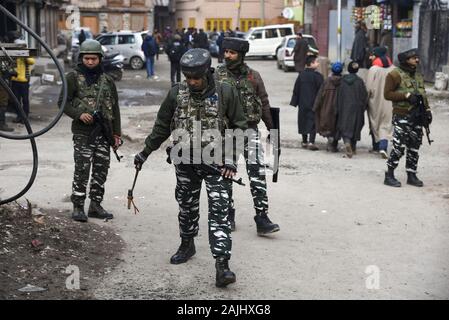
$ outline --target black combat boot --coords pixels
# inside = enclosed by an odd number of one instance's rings
[[[384,184],[389,186],[396,187],[401,187],[401,183],[394,177],[394,169],[390,167],[388,167],[388,170],[385,174]]]
[[[235,217],[235,210],[234,208],[230,208],[228,214],[228,219],[230,223],[231,229],[231,231],[235,231],[236,230]]]
[[[81,205],[74,204],[74,208],[72,214],[72,219],[75,221],[83,222],[87,222],[88,221],[88,217],[86,215],[84,211],[84,207],[85,206]]]
[[[113,215],[109,213],[101,206],[99,202],[95,201],[92,200],[89,207],[88,213],[88,217],[94,218],[105,219],[113,219]]]
[[[418,178],[414,172],[407,172],[407,176],[408,176],[407,180],[407,184],[409,184],[418,187],[423,187],[423,182],[420,180]]]
[[[263,214],[258,214],[254,217],[255,223],[256,221],[257,233],[260,237],[261,236],[279,231],[280,229],[279,225],[277,224],[273,224],[269,218],[268,217],[266,213],[261,213]]]
[[[223,257],[219,257],[217,258],[216,259],[216,265],[215,263],[216,271],[216,287],[221,287],[219,288],[225,287],[229,284],[236,282],[236,275],[229,268],[228,262],[229,260],[227,258]]]
[[[181,244],[177,251],[170,259],[170,263],[173,264],[179,264],[187,262],[196,252],[194,242],[194,238],[183,238],[182,236],[181,240],[182,238]]]

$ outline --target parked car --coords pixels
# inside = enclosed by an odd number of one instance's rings
[[[281,44],[276,50],[277,64],[278,69],[282,69],[286,72],[294,68],[294,59],[293,50],[295,46],[296,42],[296,35],[286,36],[282,41]],[[317,55],[318,55],[318,51],[315,39],[312,35],[303,34],[303,37],[307,42],[309,46],[309,51]]]
[[[246,32],[236,31],[235,34],[235,36],[239,38],[243,38],[243,40],[246,36]]]
[[[126,31],[121,31],[119,32],[113,32],[105,34],[100,35],[97,40],[108,49],[108,53],[111,54],[118,53],[124,56],[123,64],[129,66],[135,70],[141,69],[144,67],[145,57],[143,51],[141,50],[141,46],[143,42],[143,39],[147,32],[145,31],[138,32]]]
[[[254,27],[249,30],[246,35],[245,39],[249,41],[250,46],[249,51],[245,56],[268,56],[276,58],[276,50],[281,43],[283,38],[286,36],[294,35],[294,24],[281,24],[279,25],[269,25],[261,27]]]

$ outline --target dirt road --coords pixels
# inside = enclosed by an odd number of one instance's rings
[[[93,294],[100,299],[357,299],[449,299],[449,256],[447,248],[449,241],[449,172],[448,168],[449,138],[447,131],[449,108],[447,101],[433,101],[434,117],[432,132],[435,143],[430,147],[425,143],[420,151],[419,176],[425,183],[424,189],[405,185],[405,159],[401,161],[397,174],[404,187],[395,189],[383,185],[385,161],[368,152],[371,141],[366,127],[356,155],[353,159],[343,158],[343,153],[331,154],[325,151],[323,138],[316,139],[321,151],[314,152],[301,149],[296,127],[296,109],[288,105],[296,74],[277,70],[273,60],[248,61],[263,75],[272,106],[281,106],[282,146],[281,170],[278,184],[269,183],[270,217],[281,226],[281,231],[268,238],[261,238],[256,235],[252,204],[249,188],[234,186],[237,230],[232,236],[233,244],[231,266],[237,277],[237,282],[224,290],[214,287],[215,271],[208,244],[206,193],[202,190],[200,233],[196,241],[197,253],[187,264],[171,265],[169,259],[179,245],[177,207],[174,197],[175,179],[173,167],[165,162],[165,152],[159,151],[150,156],[141,173],[134,194],[141,214],[135,215],[126,209],[126,193],[132,182],[134,172],[132,162],[134,154],[142,149],[144,138],[152,126],[159,103],[169,85],[168,65],[162,57],[156,67],[160,77],[159,83],[142,79],[143,72],[127,72],[119,86],[126,102],[122,102],[123,130],[128,139],[121,153],[125,155],[121,163],[112,159],[104,204],[114,212],[116,218],[108,223],[125,240],[126,248],[122,256],[123,262],[105,278]],[[64,117],[54,130],[38,139],[40,162],[38,179],[26,197],[43,207],[71,209],[66,196],[70,194],[73,170],[72,145],[68,118]],[[2,197],[19,189],[29,176],[31,155],[27,143],[0,140],[0,168]],[[243,166],[239,165],[240,175],[247,181]],[[137,87],[136,92],[129,90],[133,86]]]

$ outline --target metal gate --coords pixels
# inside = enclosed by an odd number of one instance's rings
[[[441,66],[448,64],[448,57],[449,25],[448,21],[449,17],[447,6],[443,5],[437,0],[428,0],[423,2],[420,13],[420,20],[419,45],[421,70],[426,81],[434,82],[435,72],[441,71]]]

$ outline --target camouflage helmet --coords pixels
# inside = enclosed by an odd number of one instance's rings
[[[196,49],[191,49],[186,52],[181,58],[180,63],[181,69],[183,73],[186,77],[202,77],[209,69],[211,65],[211,57],[209,51],[204,49],[198,48],[194,48]]]
[[[248,52],[249,50],[249,42],[243,39],[234,37],[225,37],[223,40],[222,44],[222,48],[226,50],[227,49],[233,50],[244,54]]]
[[[80,55],[85,54],[97,54],[101,56],[102,57],[104,56],[101,44],[97,40],[87,39],[81,45],[79,53]]]

